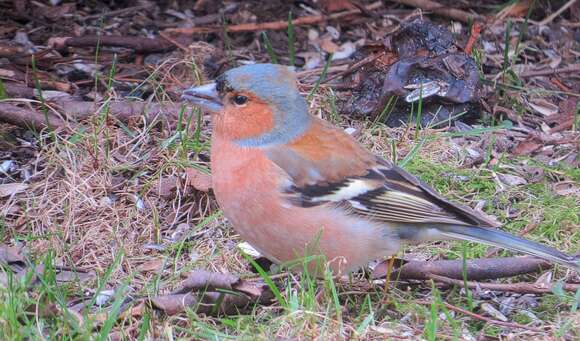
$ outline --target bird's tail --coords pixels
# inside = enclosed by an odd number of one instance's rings
[[[575,257],[564,253],[560,251],[542,244],[527,240],[497,229],[471,226],[446,225],[437,227],[444,236],[455,239],[477,242],[527,254],[556,263],[579,272],[580,272],[580,257]]]

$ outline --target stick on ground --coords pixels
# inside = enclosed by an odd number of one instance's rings
[[[408,6],[413,7],[419,8],[425,11],[430,11],[439,15],[460,21],[466,23],[473,21],[480,18],[480,16],[466,12],[462,10],[451,8],[434,1],[428,0],[394,0],[397,2]]]

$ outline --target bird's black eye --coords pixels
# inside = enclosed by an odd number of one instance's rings
[[[247,103],[248,99],[246,96],[240,95],[235,95],[232,100],[234,104],[238,105],[239,106],[245,105]]]

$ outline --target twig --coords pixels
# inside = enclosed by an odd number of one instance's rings
[[[18,106],[6,103],[0,103],[0,121],[23,127],[27,127],[31,126],[39,130],[46,127],[46,118],[43,113],[28,109],[19,107]],[[48,112],[48,120],[49,124],[52,128],[64,126],[64,122],[59,118]]]
[[[565,130],[570,128],[573,126],[575,118],[574,117],[570,117],[561,122],[557,125],[549,130],[548,133],[551,134]]]
[[[521,77],[528,77],[545,76],[554,74],[565,73],[570,73],[579,72],[580,70],[580,64],[573,64],[566,67],[554,69],[538,70],[534,70],[520,73],[518,76]]]
[[[164,32],[159,32],[159,35],[164,39],[171,43],[180,49],[187,52],[188,51],[187,47],[177,41]]]
[[[471,317],[478,320],[486,322],[492,324],[510,328],[515,328],[524,329],[537,332],[541,332],[544,331],[538,328],[523,325],[518,323],[510,322],[506,322],[497,320],[477,314],[456,306],[450,304],[446,302],[441,302],[446,308]],[[433,303],[429,301],[421,300],[415,300],[414,302],[422,305],[431,306]]]
[[[575,0],[570,0],[555,12],[550,15],[541,21],[540,20],[539,25],[546,25],[551,22],[570,7],[577,1]]]
[[[475,289],[479,288],[494,291],[509,292],[523,294],[550,294],[555,286],[545,287],[530,283],[511,283],[507,284],[499,283],[486,283],[467,281],[467,288],[471,289]],[[437,282],[452,285],[464,287],[464,281],[462,280],[454,279],[432,274],[427,274],[427,277]],[[561,288],[566,291],[570,291],[574,292],[580,289],[580,284],[576,284],[564,283]]]
[[[472,50],[474,45],[478,38],[481,32],[482,26],[478,23],[474,23],[471,28],[471,33],[469,38],[465,46],[464,50],[467,55],[471,55]]]
[[[159,118],[169,122],[174,122],[177,118],[181,105],[172,103],[159,103],[116,101],[108,102],[109,115],[125,123],[135,118],[144,116],[148,121]],[[46,121],[43,113],[33,110],[19,107],[15,105],[6,103],[0,103],[0,121],[7,122],[18,126],[25,127],[32,126],[38,129],[43,129],[46,125]],[[62,108],[61,112],[71,119],[78,120],[85,119],[100,112],[102,104],[91,102],[55,100],[49,104],[55,104]],[[61,127],[65,125],[64,121],[50,112],[48,116],[50,127]]]
[[[458,9],[450,8],[437,2],[429,0],[393,0],[393,1],[409,6],[419,8],[426,11],[430,11],[437,14],[466,23],[480,18],[480,16],[463,11]]]
[[[62,49],[68,47],[96,47],[97,45],[122,47],[134,49],[136,52],[143,53],[166,52],[174,49],[176,47],[164,39],[154,39],[130,36],[109,36],[87,35],[88,36],[64,38],[53,38],[54,46],[57,49]]]
[[[221,32],[225,29],[228,32],[244,32],[251,31],[274,30],[282,30],[288,28],[288,21],[272,21],[274,22],[254,23],[247,23],[234,25],[230,25],[224,28],[220,26],[183,28],[167,29],[166,32],[172,32],[191,35],[194,34],[204,33]],[[311,25],[320,23],[325,21],[338,19],[349,15],[362,13],[360,9],[355,9],[333,14],[327,16],[321,15],[305,16],[292,20],[292,24],[295,26]],[[380,0],[365,7],[368,11],[379,9],[383,4]]]
[[[368,56],[352,65],[348,69],[338,73],[332,76],[327,78],[326,80],[321,83],[326,84],[335,79],[349,74],[356,71],[357,70],[363,66],[370,63],[383,56],[385,54],[383,53],[379,53],[372,55]]]
[[[154,4],[152,3],[146,3],[148,4],[139,5],[131,7],[128,7],[120,9],[102,13],[99,14],[89,15],[81,19],[84,20],[89,20],[96,19],[114,16],[121,16],[127,13],[136,12],[139,10],[146,9],[152,6]]]
[[[108,103],[109,115],[113,116],[121,121],[126,122],[134,118],[144,116],[149,120],[159,117],[167,119],[171,121],[177,118],[181,105],[177,103],[158,103],[140,102],[118,101],[112,101]],[[69,116],[78,119],[84,119],[99,112],[102,105],[93,102],[71,101],[55,101],[56,104],[61,107],[63,112]]]

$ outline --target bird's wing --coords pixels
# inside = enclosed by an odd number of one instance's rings
[[[373,220],[400,223],[446,224],[477,226],[497,226],[497,223],[486,218],[467,207],[452,203],[442,197],[431,188],[409,173],[385,160],[378,158],[363,148],[351,137],[342,131],[321,120],[315,120],[312,127],[300,138],[288,145],[271,147],[266,150],[268,157],[288,174],[292,181],[292,185],[285,189],[286,195],[293,204],[307,207],[333,203],[350,206],[353,212]]]

